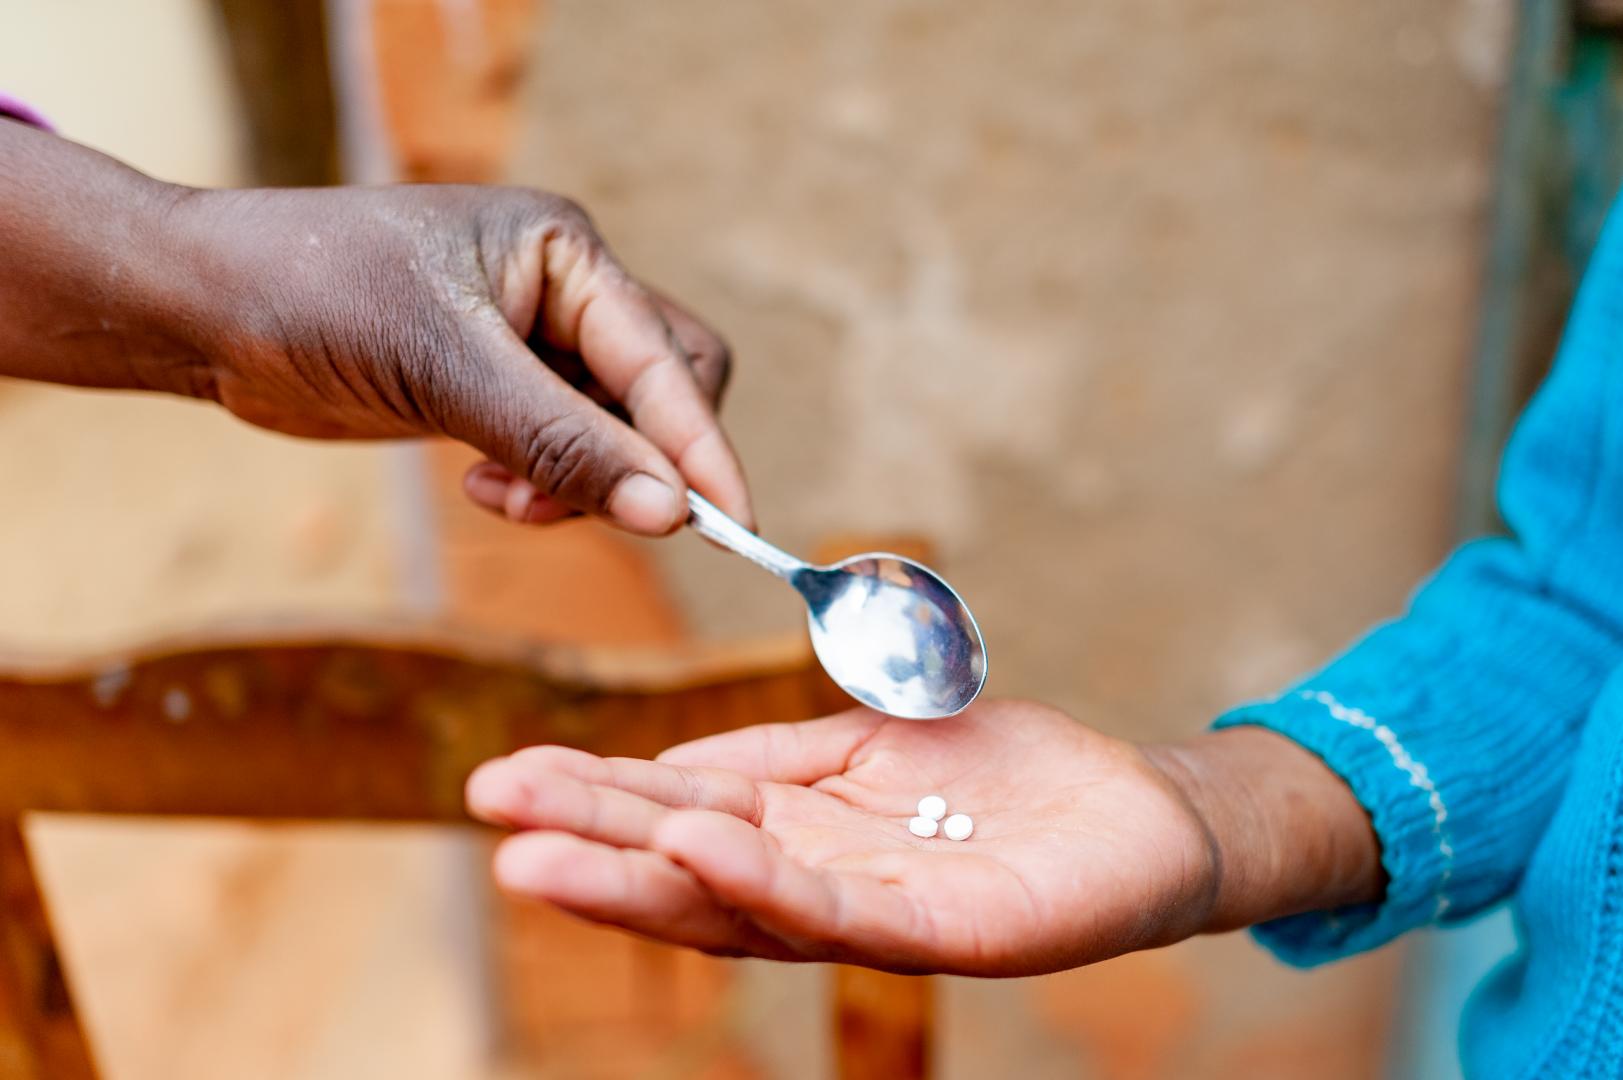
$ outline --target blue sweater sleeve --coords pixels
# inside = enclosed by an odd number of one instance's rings
[[[1502,463],[1497,498],[1512,537],[1472,542],[1458,550],[1415,596],[1405,617],[1377,629],[1322,671],[1275,699],[1234,709],[1216,721],[1218,727],[1255,723],[1279,731],[1316,753],[1349,784],[1372,817],[1390,882],[1380,903],[1293,916],[1256,928],[1260,939],[1287,962],[1306,966],[1377,946],[1418,925],[1466,918],[1510,894],[1558,800],[1587,710],[1608,674],[1623,663],[1623,214],[1614,209],[1588,270],[1564,335],[1555,370],[1521,420]]]

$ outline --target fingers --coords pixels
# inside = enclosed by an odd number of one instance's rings
[[[500,230],[507,246],[495,254],[504,271],[491,283],[500,318],[476,328],[474,347],[480,361],[470,374],[460,368],[456,384],[439,393],[459,414],[441,423],[446,432],[476,446],[539,494],[512,485],[498,494],[498,475],[470,482],[470,495],[480,504],[520,520],[552,520],[562,512],[542,502],[546,498],[578,511],[602,515],[630,531],[646,535],[666,535],[687,520],[686,490],[695,488],[748,525],[754,520],[741,468],[715,416],[713,402],[725,379],[726,349],[715,335],[667,301],[659,301],[619,266],[578,207],[554,197],[532,196],[516,231]],[[545,359],[555,351],[577,356],[585,372],[550,368]],[[665,311],[675,311],[680,330],[668,323]],[[629,424],[613,414],[622,405]]]
[[[540,331],[550,345],[579,353],[596,379],[627,409],[636,428],[675,465],[688,484],[747,525],[754,519],[742,468],[719,423],[713,405],[725,379],[728,352],[720,339],[669,301],[661,302],[620,267],[583,219],[578,226],[556,230],[544,241]],[[667,313],[675,313],[679,327],[668,321]]]
[[[733,816],[707,811],[674,811],[660,823],[653,837],[653,849],[690,873],[716,901],[743,914],[771,936],[800,943],[801,950],[820,959],[884,957],[888,965],[926,964],[933,935],[929,921],[910,894],[872,875],[811,868],[784,854],[770,835]]]
[[[487,461],[471,467],[464,481],[465,492],[476,505],[516,523],[543,524],[574,517],[578,513],[563,503],[539,492],[533,485],[494,462]],[[730,352],[721,338],[691,314],[661,294],[650,293],[657,308],[684,351],[695,381],[714,407],[719,404],[730,375]],[[533,341],[547,367],[611,414],[625,415],[618,402],[595,379],[577,354]],[[746,516],[745,523],[753,528],[753,522]]]
[[[715,952],[791,958],[792,952],[714,899],[691,875],[651,849],[661,822],[677,811],[628,790],[591,782],[568,773],[573,770],[612,779],[620,765],[653,764],[625,759],[604,760],[582,752],[550,747],[529,752],[531,760],[501,759],[482,766],[469,780],[467,798],[471,813],[491,823],[542,830],[521,833],[503,841],[496,856],[495,875],[501,888],[516,895],[550,902],[574,914],[662,940]],[[705,801],[704,785],[672,787],[673,768],[623,771],[619,780],[677,797],[679,789],[689,792],[689,801]],[[737,802],[737,791],[721,797],[721,802]]]
[[[510,471],[495,462],[485,461],[470,467],[463,479],[464,492],[472,502],[515,523],[542,524],[577,516],[577,512],[564,503],[542,494],[529,482],[514,476]]]
[[[513,895],[552,903],[576,916],[616,926],[659,940],[714,952],[782,955],[783,950],[716,903],[691,875],[655,852],[619,849],[562,833],[533,831],[505,839],[495,855],[494,872],[499,886]]]
[[[487,801],[478,812],[489,820],[517,817],[540,828],[508,838],[499,848],[495,869],[498,884],[511,893],[554,903],[576,914],[666,940],[708,949],[734,949],[764,955],[796,954],[813,959],[883,955],[890,963],[922,962],[931,935],[909,895],[872,876],[813,869],[786,856],[767,833],[739,817],[711,810],[671,810],[629,793],[554,774],[541,797],[494,812]],[[490,799],[484,791],[469,801]]]
[[[488,823],[514,828],[561,831],[619,847],[647,847],[659,819],[670,811],[662,805],[618,788],[596,785],[563,774],[539,772],[526,774],[511,770],[503,774],[492,764],[481,768],[483,775],[470,779],[467,795],[470,812]]]
[[[844,772],[862,745],[885,723],[887,719],[874,711],[860,708],[820,719],[790,724],[764,724],[710,736],[673,747],[658,755],[659,764],[730,770],[752,780],[805,785]]]
[[[532,748],[482,765],[468,780],[466,795],[469,811],[479,819],[506,827],[563,829],[610,843],[644,845],[653,822],[650,815],[668,808],[702,808],[730,814],[752,822],[761,820],[756,786],[743,776],[717,769],[685,768],[628,758],[603,759],[580,750],[551,746]]]
[[[512,475],[528,482],[536,493],[505,491],[502,496],[505,513],[528,515],[543,496],[570,509],[601,515],[633,533],[664,536],[686,520],[685,479],[647,438],[607,412],[540,363],[534,353],[505,325],[480,328],[479,343],[486,377],[459,391],[459,411],[448,419],[446,432],[478,447]],[[489,506],[499,474],[481,477],[476,501]],[[534,510],[544,520],[553,519],[556,509]]]
[[[490,823],[531,830],[504,841],[495,866],[498,880],[506,890],[553,903],[584,917],[698,948],[789,958],[883,960],[887,966],[927,965],[937,937],[933,923],[907,890],[896,885],[903,868],[868,859],[848,873],[810,867],[784,854],[776,839],[758,826],[759,814],[748,780],[720,770],[677,767],[629,759],[605,759],[567,748],[541,747],[485,764],[468,781],[469,812]]]
[[[659,312],[686,353],[696,381],[713,406],[719,406],[730,379],[732,362],[730,349],[718,334],[674,301],[656,291],[649,290]]]

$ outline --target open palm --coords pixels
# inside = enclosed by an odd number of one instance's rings
[[[1167,774],[1136,746],[1094,733],[1061,713],[1031,702],[985,702],[954,718],[930,722],[895,720],[864,709],[799,724],[757,726],[680,745],[653,761],[603,758],[559,746],[528,749],[482,766],[468,782],[468,807],[481,820],[522,830],[504,841],[496,857],[497,880],[510,892],[551,902],[583,917],[714,953],[849,962],[895,970],[1010,975],[1046,972],[1181,938],[1201,928],[1215,893],[1215,857],[1203,824]],[[975,821],[968,841],[916,838],[905,827],[920,797],[934,792]]]

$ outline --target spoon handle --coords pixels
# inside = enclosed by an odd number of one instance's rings
[[[806,563],[786,553],[752,533],[695,492],[689,490],[687,497],[690,512],[689,525],[706,538],[748,559],[784,580],[790,580],[793,574],[808,567]]]

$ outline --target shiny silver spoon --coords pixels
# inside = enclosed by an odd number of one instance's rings
[[[789,555],[750,532],[700,496],[689,491],[690,524],[698,533],[763,567],[796,588],[806,601],[812,646],[826,671],[850,696],[879,711],[906,719],[932,719],[954,715],[970,705],[985,683],[987,664],[984,642],[971,612],[950,586],[928,568],[901,556],[884,553],[859,554],[831,566],[815,566]]]

